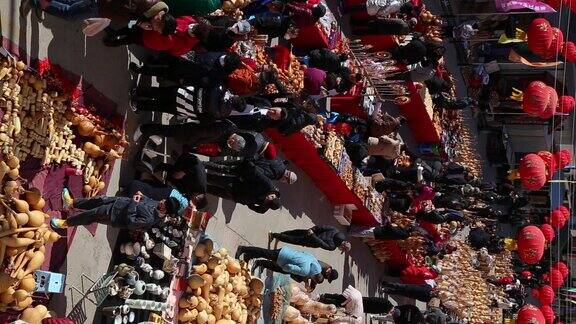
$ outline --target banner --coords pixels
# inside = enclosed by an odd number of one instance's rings
[[[547,4],[541,2],[537,0],[495,0],[495,6],[498,11],[503,12],[508,12],[512,10],[527,9],[531,10],[538,13],[548,13],[557,12],[552,7]]]

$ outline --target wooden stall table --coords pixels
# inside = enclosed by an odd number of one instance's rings
[[[406,81],[406,86],[409,92],[410,103],[403,105],[398,105],[398,107],[403,116],[407,118],[408,125],[416,141],[420,143],[440,143],[440,136],[434,124],[432,107],[427,107],[424,101],[423,96],[412,81]]]

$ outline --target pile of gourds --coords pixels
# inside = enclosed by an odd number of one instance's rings
[[[188,287],[185,294],[179,301],[179,313],[178,318],[181,323],[215,324],[254,323],[260,316],[264,285],[260,279],[251,276],[247,264],[231,257],[225,249],[221,249],[212,254],[212,245],[210,240],[197,245],[194,252],[199,263],[193,267],[194,273],[188,279]]]
[[[468,323],[498,323],[502,322],[502,314],[501,310],[491,310],[492,299],[495,297],[504,298],[504,293],[501,287],[497,287],[489,283],[485,280],[486,276],[480,269],[476,269],[471,261],[476,258],[476,252],[467,244],[463,241],[458,240],[450,242],[458,248],[450,254],[445,255],[439,264],[442,270],[441,274],[436,280],[438,284],[439,296],[444,306],[460,319]],[[463,281],[467,285],[461,285]]]
[[[291,295],[290,304],[284,314],[283,320],[290,324],[301,324],[308,323],[306,317],[310,316],[316,320],[323,319],[327,319],[336,314],[337,310],[337,306],[330,304],[325,304],[317,301],[311,298],[305,288],[301,284],[291,283]]]
[[[288,94],[298,94],[304,87],[304,71],[308,68],[304,65],[301,65],[296,56],[290,53],[290,62],[287,69],[282,69],[273,63],[262,47],[256,47],[256,59],[258,64],[262,66],[269,66],[272,71],[277,75],[278,80],[282,85]],[[279,92],[275,85],[270,84],[265,87],[264,92],[269,94]]]
[[[4,154],[11,154],[23,161],[30,157],[40,159],[43,165],[65,163],[69,163],[78,170],[83,168],[84,182],[84,196],[92,197],[105,187],[101,177],[109,168],[109,161],[120,158],[128,142],[124,140],[124,135],[116,131],[104,132],[100,124],[105,123],[102,119],[89,113],[85,108],[72,108],[67,96],[54,91],[47,91],[48,85],[46,79],[29,72],[25,63],[9,58],[0,58],[0,108],[3,113],[0,129],[0,151]],[[92,142],[85,142],[82,147],[75,144],[77,135],[88,137]]]
[[[19,159],[13,155],[5,155],[0,163],[0,183],[2,183],[2,191],[0,198],[0,312],[8,309],[17,310],[24,310],[32,304],[32,293],[37,285],[33,274],[44,263],[45,244],[52,243],[60,239],[60,235],[50,230],[45,221],[50,217],[42,211],[46,203],[39,190],[35,188],[24,190],[18,181]],[[33,319],[40,319],[29,323],[38,323],[46,314],[45,309],[36,309],[25,312]]]
[[[3,113],[2,122],[0,126],[0,146],[3,154],[13,154],[23,161],[30,156],[40,159],[44,165],[54,162],[67,162],[78,168],[82,168],[84,161],[84,152],[73,143],[75,136],[71,128],[72,124],[63,117],[67,108],[66,103],[67,98],[54,91],[45,92],[47,87],[46,81],[27,71],[27,66],[23,62],[4,57],[1,61],[2,67],[0,71],[0,87],[1,91],[0,104]]]

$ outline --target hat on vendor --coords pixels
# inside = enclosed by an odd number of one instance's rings
[[[169,8],[167,4],[163,2],[157,2],[142,14],[143,17],[149,19],[155,16],[160,12],[163,11],[168,12]]]
[[[232,32],[238,35],[245,35],[251,32],[252,27],[251,27],[250,23],[246,20],[240,20],[233,25],[229,28]]]
[[[283,179],[284,181],[289,184],[293,184],[297,181],[298,177],[293,171],[287,170],[284,172]]]

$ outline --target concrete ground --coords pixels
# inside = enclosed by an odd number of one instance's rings
[[[135,59],[128,48],[105,48],[99,37],[85,38],[81,31],[81,22],[70,22],[47,16],[41,23],[30,13],[24,18],[19,16],[20,0],[0,1],[1,34],[20,46],[24,51],[33,57],[48,58],[66,69],[81,76],[118,105],[118,111],[123,114],[127,108],[129,88],[133,82],[127,67],[129,62]],[[316,224],[337,224],[331,215],[333,207],[301,170],[296,170],[300,180],[293,186],[281,185],[284,208],[262,215],[256,214],[243,206],[211,197],[209,210],[214,214],[207,231],[220,245],[234,251],[239,244],[266,247],[268,231],[279,231],[300,228],[308,228]],[[370,253],[367,246],[358,240],[353,239],[353,248],[350,254],[341,255],[337,252],[315,250],[314,254],[320,259],[333,265],[340,273],[340,278],[331,284],[322,284],[317,292],[340,292],[350,284],[354,285],[367,296],[376,296],[377,283],[384,273],[384,264],[376,262]],[[69,251],[67,262],[61,270],[67,277],[67,285],[80,286],[80,273],[96,278],[107,271],[117,233],[112,229],[100,225],[94,237],[83,228],[79,228]],[[109,196],[115,194],[120,186],[129,182],[134,161],[127,159],[116,164],[108,192]],[[67,288],[64,293],[54,297],[52,308],[62,315],[69,312],[78,295],[73,296]],[[129,136],[137,125],[137,118],[129,111],[127,128]],[[87,322],[92,322],[95,307],[86,303]],[[137,116],[140,120],[146,116]]]

